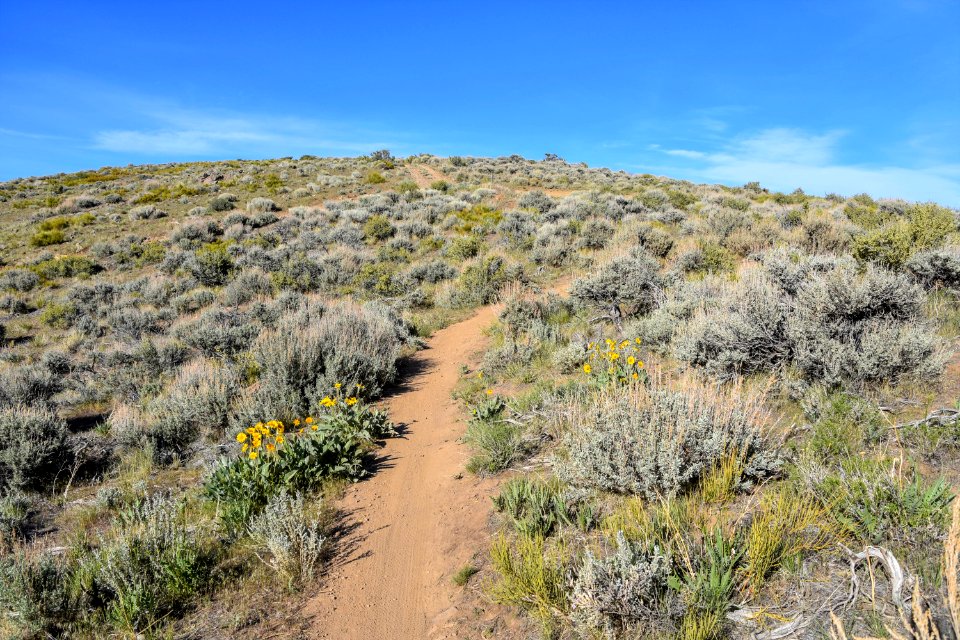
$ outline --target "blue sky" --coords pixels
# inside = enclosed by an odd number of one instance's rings
[[[314,155],[356,155],[387,147],[397,155],[427,152],[442,155],[520,155],[540,159],[546,151],[587,164],[708,182],[739,184],[754,180],[774,189],[873,195],[960,204],[960,3],[934,0],[794,2],[473,3],[451,2],[189,2],[21,2],[0,0],[0,179],[143,162]]]

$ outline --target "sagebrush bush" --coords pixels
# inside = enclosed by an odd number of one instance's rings
[[[662,299],[664,282],[659,272],[659,265],[655,260],[641,253],[636,255],[615,259],[587,278],[575,280],[571,290],[571,296],[582,303],[590,305],[607,314],[617,323],[624,316],[638,315],[648,312],[657,306]]]
[[[394,379],[401,342],[394,319],[375,307],[364,307],[342,304],[328,307],[315,317],[308,314],[289,318],[281,323],[276,330],[264,332],[253,347],[253,354],[259,368],[259,380],[241,413],[245,421],[276,419],[287,421],[308,414],[313,406],[337,384],[363,386],[365,396],[375,397]]]
[[[262,197],[256,197],[247,202],[246,206],[246,210],[251,213],[259,213],[279,211],[280,207],[271,199]]]
[[[570,406],[564,443],[566,451],[556,459],[557,472],[576,486],[623,494],[638,494],[653,498],[676,495],[731,451],[736,451],[745,461],[745,478],[764,477],[778,466],[778,456],[773,444],[770,421],[762,394],[748,393],[738,384],[721,389],[689,376],[664,385],[654,384],[652,390],[638,384],[601,392],[585,407]]]
[[[897,382],[906,378],[931,379],[939,376],[944,362],[940,341],[923,316],[923,291],[901,275],[870,267],[861,275],[851,268],[843,266],[822,274],[816,274],[799,288],[787,326],[787,332],[793,345],[795,365],[808,377],[834,386],[844,380],[857,384],[885,381]]]
[[[576,624],[587,630],[602,630],[607,638],[617,638],[630,625],[639,623],[646,625],[655,624],[661,616],[660,605],[671,594],[666,582],[673,572],[672,559],[658,548],[646,548],[640,543],[627,541],[621,532],[617,535],[615,549],[600,557],[588,550],[577,570],[570,594],[571,614]]]
[[[307,505],[302,495],[292,495],[281,493],[269,501],[262,512],[251,520],[248,529],[251,540],[257,547],[262,560],[272,569],[288,588],[292,588],[313,578],[320,562],[328,547],[327,535],[317,509]]]
[[[232,400],[238,392],[236,375],[225,366],[213,362],[199,360],[179,368],[176,377],[165,391],[148,404],[144,418],[146,439],[151,444],[154,454],[164,459],[174,454],[183,455],[194,442],[204,439],[219,439],[226,428]],[[121,413],[117,418],[117,426],[120,426]]]
[[[719,299],[704,308],[678,329],[678,334],[674,340],[674,354],[679,360],[704,368],[711,374],[722,379],[772,368],[788,360],[791,354],[791,345],[787,335],[788,302],[780,289],[759,272],[748,272],[735,284],[726,284]]]
[[[80,613],[81,604],[72,587],[74,569],[70,564],[46,552],[32,558],[20,551],[16,554],[0,555],[0,605],[4,610],[2,615],[25,637],[67,637]]]
[[[59,473],[65,470],[70,463],[73,454],[65,421],[47,408],[20,406],[0,408],[0,488],[28,488],[33,489],[48,488]]]
[[[214,540],[207,528],[187,519],[184,504],[162,494],[153,494],[119,513],[111,538],[102,541],[96,553],[86,561],[86,570],[105,599],[105,610],[110,621],[123,631],[140,632],[155,630],[170,613],[181,614],[194,598],[209,587],[214,577],[213,565],[217,558]]]
[[[955,245],[939,249],[923,251],[915,254],[905,264],[906,271],[919,283],[928,288],[939,286],[960,290],[960,246]]]
[[[198,350],[208,357],[230,358],[249,347],[254,338],[258,335],[259,329],[246,315],[241,312],[215,308],[204,313],[195,321],[174,328],[174,334],[186,344]]]

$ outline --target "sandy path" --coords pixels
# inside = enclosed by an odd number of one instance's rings
[[[410,175],[411,177],[420,189],[427,189],[434,180],[422,171],[428,167],[421,165],[416,165],[410,164],[405,167]]]
[[[304,613],[310,620],[309,638],[340,640],[455,638],[454,624],[463,614],[464,592],[452,584],[451,575],[470,561],[473,554],[488,547],[487,518],[496,481],[478,479],[462,472],[469,452],[458,440],[465,428],[462,411],[450,395],[460,376],[459,365],[468,361],[484,347],[483,329],[494,322],[498,307],[485,307],[471,318],[436,333],[425,350],[418,353],[402,378],[404,385],[385,402],[393,421],[407,426],[403,437],[391,439],[381,451],[382,466],[372,478],[352,486],[341,503],[353,531],[346,536],[343,553],[336,559],[321,592],[307,603]]]

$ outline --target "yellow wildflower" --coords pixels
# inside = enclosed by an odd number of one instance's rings
[[[297,417],[297,419],[294,419],[293,424],[295,427],[300,425],[300,421]]]
[[[245,442],[247,438],[247,434],[243,432],[241,432],[236,435],[236,438],[237,442],[241,443]]]
[[[609,355],[610,360],[613,361],[617,360],[620,356],[619,353],[615,352],[611,352]]]
[[[277,436],[275,441],[277,445],[283,444],[285,439],[283,435],[282,434]]]
[[[267,451],[270,452],[274,452],[276,448],[274,444],[270,443],[269,442],[266,446]]]
[[[637,337],[635,340],[636,344],[639,345],[642,343],[641,338]]]
[[[629,356],[627,359],[628,366],[629,365],[633,366],[636,362],[636,358],[633,356]]]
[[[346,399],[346,403],[348,406],[352,406],[358,402],[358,399],[355,397],[349,397]]]
[[[249,453],[249,457],[252,461],[253,460],[257,459],[259,454],[258,453],[257,451],[252,451]]]
[[[335,389],[340,389],[342,385],[342,383],[338,382],[334,384]]]
[[[312,417],[308,416],[305,420],[306,424],[311,424],[315,421],[314,420]]]
[[[638,373],[634,372],[632,375],[632,377],[635,381],[636,380],[639,378]]]
[[[592,370],[592,368],[590,364],[584,364],[583,369],[586,374],[590,374]]]
[[[317,431],[318,429],[318,425],[314,424],[311,427],[311,428],[313,431]]]
[[[639,368],[643,368],[644,366],[644,362],[642,361],[638,361],[636,366]]]
[[[242,449],[241,447],[241,452],[244,453],[248,450],[249,446],[248,444],[243,444]]]
[[[488,388],[486,391],[486,393],[488,396],[493,395],[494,392],[492,388]]]

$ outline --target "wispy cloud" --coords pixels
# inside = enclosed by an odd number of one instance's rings
[[[147,110],[141,113],[145,124],[140,128],[109,129],[96,132],[93,137],[93,146],[98,149],[121,153],[173,156],[184,155],[252,155],[275,154],[285,155],[309,151],[314,153],[333,152],[368,152],[379,148],[395,146],[397,140],[352,125],[302,118],[249,115],[220,111],[207,111],[173,108],[161,110]]]
[[[709,150],[658,148],[660,153],[679,159],[686,166],[669,168],[706,181],[733,183],[758,181],[765,186],[779,190],[792,190],[799,187],[810,193],[832,193],[850,194],[865,192],[882,197],[895,197],[910,200],[935,200],[953,206],[960,206],[960,165],[943,163],[926,166],[874,166],[842,163],[839,159],[840,144],[847,132],[837,130],[817,133],[791,128],[770,128],[732,138]]]

